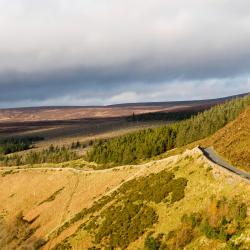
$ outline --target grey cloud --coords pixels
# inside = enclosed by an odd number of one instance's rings
[[[248,79],[250,64],[250,19],[248,11],[250,7],[250,2],[246,0],[222,0],[218,1],[204,0],[174,0],[126,0],[106,0],[100,1],[94,0],[76,1],[56,0],[52,1],[14,0],[10,1],[0,0],[0,105],[35,105],[46,103],[61,103],[67,105],[76,102],[87,104],[115,102],[128,100],[154,100],[161,97],[157,92],[159,88],[167,89],[187,86],[183,98],[190,98],[201,95],[197,93],[192,96],[188,92],[188,88],[196,87],[205,90],[211,81],[219,82],[221,94],[224,95],[237,92],[236,90],[249,91]],[[166,94],[166,99],[181,98],[174,90],[171,96]],[[215,97],[218,93],[215,88],[208,92]],[[146,93],[156,93],[151,95]]]

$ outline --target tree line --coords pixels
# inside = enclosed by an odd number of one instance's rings
[[[206,110],[204,109],[200,110],[187,110],[183,111],[167,112],[152,112],[140,114],[134,114],[134,113],[130,116],[127,117],[127,121],[131,122],[135,122],[140,121],[140,122],[157,121],[178,121],[190,118],[195,115],[196,115],[200,112]]]
[[[4,155],[8,154],[25,150],[29,149],[34,142],[41,140],[43,140],[43,138],[41,137],[11,137],[9,138],[4,138],[0,139],[0,154]]]
[[[101,164],[108,164],[112,165],[136,163],[142,159],[146,159],[158,155],[176,147],[179,147],[204,138],[211,135],[231,121],[235,119],[246,107],[250,105],[250,95],[241,98],[237,98],[215,106],[210,109],[188,119],[171,124],[152,129],[142,130],[107,140],[99,140],[94,143],[92,149],[88,152],[87,157],[89,161],[94,161]]]
[[[81,157],[74,149],[79,148],[81,144],[74,144],[74,147],[72,148],[73,143],[70,147],[62,146],[62,147],[51,145],[47,148],[37,151],[31,150],[33,151],[28,152],[25,154],[14,154],[9,156],[5,156],[1,159],[4,165],[10,166],[13,165],[19,166],[22,165],[30,164],[55,163],[60,163],[68,161],[77,159]]]

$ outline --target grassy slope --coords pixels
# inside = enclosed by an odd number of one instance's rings
[[[77,173],[67,170],[58,171],[56,170],[17,170],[11,171],[5,170],[0,172],[0,249],[17,249],[18,240],[14,240],[7,243],[15,234],[13,231],[17,230],[16,223],[16,218],[21,211],[25,218],[29,221],[39,216],[34,222],[30,224],[30,228],[38,228],[25,243],[21,242],[23,247],[33,243],[38,239],[44,238],[48,235],[59,225],[83,208],[91,205],[95,199],[110,189],[118,185],[123,181],[140,170],[137,168],[129,168],[127,167],[118,171],[113,170],[105,172],[94,172]]]
[[[209,166],[203,158],[204,157],[198,154],[191,152],[192,157],[182,156],[178,157],[173,161],[165,162],[167,161],[158,162],[153,164],[147,169],[147,173],[168,169],[174,171],[176,177],[185,177],[188,181],[185,193],[185,197],[181,200],[171,205],[163,202],[156,204],[151,202],[150,205],[156,210],[159,217],[159,221],[151,229],[155,234],[164,233],[166,234],[173,230],[177,230],[181,223],[181,218],[185,213],[189,214],[195,212],[199,212],[206,208],[212,195],[219,198],[224,197],[231,199],[236,198],[250,206],[250,198],[246,195],[250,190],[250,185],[241,180],[228,174],[223,173],[218,170],[209,171]],[[68,239],[64,244],[68,243],[75,249],[84,249],[93,246],[92,241],[94,235],[91,235],[87,230],[81,229],[71,236]],[[216,249],[225,248],[225,244],[217,240],[210,240],[203,236],[197,235],[190,244],[187,245],[187,249],[208,249],[210,245]],[[144,249],[144,242],[147,232],[137,240],[129,245],[128,249]],[[249,238],[250,228],[248,224],[241,236],[246,247],[250,247],[245,241],[248,236]],[[117,202],[114,198],[110,203]]]
[[[207,144],[213,145],[216,150],[223,156],[227,159],[232,162],[233,165],[240,167],[250,172],[250,106],[234,121],[232,122],[205,141],[203,141]]]
[[[174,149],[154,158],[157,159],[179,154],[182,153],[187,149],[191,149],[200,145],[204,147],[213,146],[218,153],[227,161],[231,163],[235,166],[250,172],[250,106],[237,118],[231,122],[211,136],[207,138],[197,141],[183,147]]]
[[[185,191],[185,198],[171,205],[168,205],[162,202],[158,204],[150,202],[149,205],[154,208],[159,217],[159,222],[151,229],[156,233],[167,233],[178,228],[181,222],[181,218],[184,213],[188,213],[201,211],[208,203],[212,194],[218,197],[224,196],[230,199],[234,197],[241,201],[244,201],[250,208],[250,198],[247,194],[250,190],[250,185],[236,177],[232,177],[215,169],[211,171],[208,164],[201,155],[192,151],[183,155],[176,156],[158,161],[152,161],[146,164],[139,166],[128,166],[110,170],[76,174],[67,170],[58,171],[54,170],[19,170],[19,172],[9,173],[5,170],[0,177],[0,210],[1,214],[0,227],[0,249],[17,249],[18,240],[14,240],[9,243],[5,241],[15,235],[16,221],[17,216],[22,210],[25,220],[30,221],[39,216],[33,223],[28,224],[28,228],[39,228],[24,242],[20,241],[21,246],[27,246],[32,245],[39,239],[45,238],[52,235],[51,240],[42,248],[50,249],[68,237],[68,241],[73,247],[73,249],[86,249],[92,246],[93,235],[85,230],[77,230],[78,226],[88,220],[89,215],[82,218],[71,225],[58,236],[54,237],[51,233],[63,223],[80,211],[85,207],[91,207],[95,198],[108,193],[120,185],[125,180],[133,179],[137,176],[144,176],[167,169],[173,171],[177,177],[183,177],[189,181]],[[209,240],[201,236],[197,236],[187,247],[187,249],[201,249],[208,246],[214,246],[218,249],[225,246],[222,242],[215,240]],[[130,244],[129,249],[142,249],[147,232],[135,242]],[[245,237],[249,236],[249,228],[245,229],[242,235],[244,241]],[[103,206],[94,213],[96,215],[103,210]],[[108,206],[117,200],[113,199],[105,206]]]
[[[236,198],[250,206],[250,198],[247,194],[250,190],[250,186],[236,177],[232,177],[217,170],[209,171],[208,165],[200,155],[193,155],[193,159],[182,155],[160,161],[152,161],[139,167],[135,166],[95,173],[80,173],[76,174],[67,170],[58,171],[52,170],[16,170],[12,173],[5,170],[0,177],[0,249],[17,249],[18,240],[7,242],[16,226],[16,220],[18,213],[23,212],[25,220],[30,221],[39,216],[33,223],[27,224],[31,228],[39,227],[28,240],[19,244],[23,246],[31,245],[36,241],[49,235],[56,228],[80,211],[85,207],[89,207],[97,197],[118,186],[124,179],[133,178],[137,175],[145,175],[165,169],[172,169],[177,177],[183,177],[187,179],[188,183],[185,193],[185,198],[170,206],[163,203],[155,204],[150,204],[157,212],[160,221],[151,229],[156,233],[167,233],[178,228],[183,214],[202,211],[207,205],[212,194],[218,197],[224,196],[230,199]],[[206,146],[213,145],[218,152],[235,165],[249,170],[250,156],[250,108],[249,108],[235,120],[209,138],[186,146],[190,149],[199,144]],[[75,249],[85,249],[92,246],[93,235],[83,229],[76,232],[78,226],[82,224],[88,217],[78,221],[46,244],[43,249],[49,249],[62,241],[69,236],[68,241]],[[225,246],[222,242],[215,240],[210,240],[198,234],[186,249],[205,249],[212,248],[224,250]],[[128,249],[142,249],[147,232],[139,239],[130,245]],[[250,236],[249,223],[240,236],[246,250],[250,247],[245,239]],[[183,151],[183,149],[173,150],[172,154]]]

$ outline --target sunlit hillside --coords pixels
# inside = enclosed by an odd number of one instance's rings
[[[207,142],[209,144],[214,146],[217,151],[234,165],[242,168],[250,172],[250,107],[249,107],[234,121],[233,121],[225,127],[213,135]]]
[[[152,161],[144,165],[120,167],[108,170],[81,172],[66,169],[62,170],[36,169],[8,171],[1,171],[0,193],[1,224],[0,243],[1,249],[17,249],[21,247],[49,249],[109,249],[110,245],[115,248],[142,249],[179,249],[185,247],[189,249],[223,249],[227,247],[241,246],[243,250],[249,248],[247,238],[250,232],[250,225],[247,209],[250,205],[250,199],[247,194],[250,190],[249,184],[240,178],[225,172],[207,160],[197,148],[183,154],[158,161]],[[156,244],[163,248],[151,248]]]
[[[105,1],[89,0],[0,0],[0,250],[250,250],[250,12],[250,1],[220,0],[194,0],[184,1],[162,0],[111,0]]]
[[[178,123],[171,128],[166,127],[138,132],[123,136],[107,141],[87,145],[77,142],[61,147],[51,145],[47,148],[32,148],[40,137],[20,138],[6,138],[1,140],[0,199],[0,249],[42,249],[51,250],[74,249],[78,250],[115,249],[145,250],[182,249],[250,249],[250,223],[249,210],[250,206],[249,181],[211,162],[197,146],[211,146],[228,161],[247,170],[249,166],[250,125],[249,120],[250,115],[249,96],[213,108],[190,119]],[[112,157],[117,157],[117,162],[88,162],[88,157],[82,153],[96,148],[94,152],[105,160],[107,156],[101,150],[112,145]],[[137,151],[133,151],[138,160],[132,164],[128,159],[127,145],[131,145],[135,138]],[[187,144],[191,141],[201,137],[197,130],[206,132],[201,136],[209,135],[204,139]],[[158,146],[168,143],[169,149],[165,154],[159,154],[166,149]],[[156,149],[152,155],[144,154],[149,150]],[[180,148],[170,149],[177,146],[179,141],[183,142]],[[216,123],[217,117],[222,120]],[[125,160],[123,165],[118,162]],[[140,150],[142,144],[144,151]]]

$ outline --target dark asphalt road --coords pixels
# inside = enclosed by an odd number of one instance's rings
[[[250,180],[250,173],[245,172],[231,165],[227,162],[221,157],[216,153],[212,147],[208,147],[210,148],[200,148],[203,152],[205,156],[213,162],[230,171],[248,180]]]

